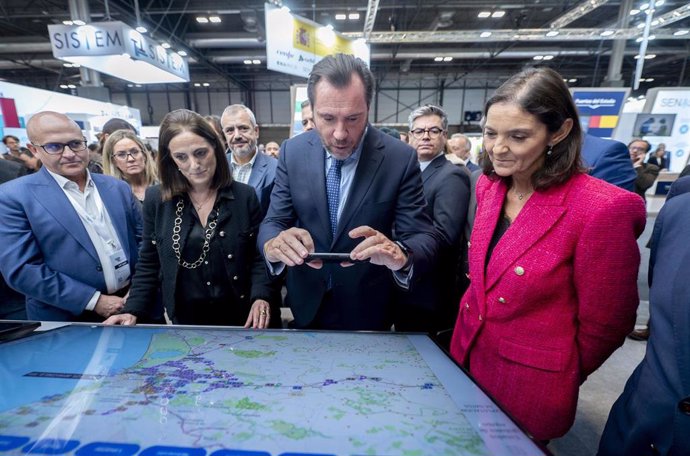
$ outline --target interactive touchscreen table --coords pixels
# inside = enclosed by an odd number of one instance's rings
[[[89,456],[233,456],[322,455],[542,455],[547,453],[529,439],[426,335],[369,333],[282,331],[257,331],[187,327],[111,327],[75,325],[0,344],[0,456],[35,454]]]

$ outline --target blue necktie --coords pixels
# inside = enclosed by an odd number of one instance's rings
[[[328,205],[332,236],[335,238],[340,195],[341,168],[344,160],[338,160],[332,157],[332,163],[328,171],[326,178],[326,186]]]

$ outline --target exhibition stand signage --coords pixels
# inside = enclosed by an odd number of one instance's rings
[[[267,69],[297,76],[308,77],[314,64],[326,56],[335,53],[342,53],[354,55],[369,64],[370,58],[369,46],[361,39],[351,40],[334,31],[331,26],[324,26],[304,18],[290,14],[289,10],[285,7],[279,8],[273,5],[265,3]]]
[[[121,22],[119,21],[94,23],[83,25],[48,25],[49,33],[54,57],[132,82],[141,84],[162,83],[176,83],[189,82],[189,69],[186,60],[175,52],[165,49],[159,44]]]

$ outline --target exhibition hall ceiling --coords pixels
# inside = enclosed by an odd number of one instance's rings
[[[548,65],[558,70],[574,86],[600,86],[606,78],[614,43],[624,42],[621,75],[625,85],[630,86],[637,62],[645,13],[625,14],[620,26],[620,10],[641,10],[650,6],[648,0],[624,1],[607,0],[567,1],[544,0],[487,2],[483,0],[285,0],[281,3],[297,15],[324,25],[331,24],[336,31],[353,38],[365,37],[371,45],[371,65],[381,87],[419,88],[434,87],[494,87],[510,75],[529,65]],[[138,0],[140,22],[156,40],[169,42],[173,49],[188,52],[191,83],[206,83],[208,87],[248,90],[283,90],[295,83],[303,83],[305,79],[266,70],[264,0]],[[78,1],[38,0],[0,0],[0,80],[59,90],[60,84],[80,84],[79,69],[66,67],[52,56],[47,26],[70,19],[69,4]],[[690,85],[690,69],[686,68],[690,55],[690,2],[678,0],[656,0],[654,14],[639,94],[651,87]],[[115,20],[138,26],[135,0],[87,0],[91,21]],[[127,90],[127,82],[103,75],[103,83],[114,91]]]

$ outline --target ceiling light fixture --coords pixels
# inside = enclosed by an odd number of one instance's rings
[[[196,87],[200,87],[201,85],[201,84],[197,82],[198,83],[194,83],[195,88]]]
[[[505,15],[505,11],[496,11],[491,14],[492,19],[493,18],[500,18],[504,16]]]
[[[347,19],[347,15],[346,14],[338,13],[340,14],[336,14],[335,17],[336,20],[345,20]]]
[[[542,55],[536,55],[533,57],[533,61],[534,60],[540,61],[544,59],[544,56]]]
[[[243,63],[247,65],[251,65],[252,64],[252,60],[247,60],[249,59],[243,61]]]
[[[86,25],[86,22],[82,20],[78,19],[74,20],[73,19],[73,24],[78,26],[82,26]]]
[[[222,21],[222,19],[218,16],[209,16],[209,21],[212,23],[221,23]]]
[[[74,24],[72,20],[64,20],[61,22],[65,25],[70,26]]]
[[[675,36],[682,36],[687,34],[690,32],[687,30],[679,30],[675,32],[672,34]]]
[[[170,49],[171,47],[171,46],[168,42],[165,42],[161,43],[161,46],[165,49]]]
[[[546,33],[547,38],[548,37],[553,37],[558,36],[560,32],[558,31],[552,30]]]
[[[438,56],[440,57],[435,57],[434,60],[436,62],[441,62],[443,61],[443,57],[442,57]]]
[[[636,9],[631,9],[629,14],[632,16],[634,16],[640,13],[640,10]]]
[[[186,51],[184,50],[180,50],[176,53],[179,55],[183,57],[187,56],[188,55]]]
[[[351,20],[359,20],[360,18],[360,14],[358,13],[349,13],[348,15],[348,19]]]
[[[197,23],[205,24],[209,22],[209,20],[207,17],[201,16],[196,17],[196,19]]]
[[[257,64],[255,65],[261,64],[261,60],[255,59],[253,59],[252,62],[252,64]]]
[[[148,32],[147,28],[141,25],[138,25],[135,29],[138,32],[143,34]]]
[[[606,36],[611,36],[615,34],[615,31],[611,30],[605,30],[599,34],[601,35],[599,36],[608,37]]]
[[[482,38],[486,38],[491,36],[492,34],[492,32],[486,31],[482,32],[480,34],[481,39]]]
[[[570,78],[572,79],[568,79],[569,84],[570,83],[574,83],[577,82],[577,79],[575,78]]]
[[[204,87],[209,87],[210,85],[210,83],[206,82],[205,82],[201,85]]]
[[[487,18],[491,16],[491,12],[483,11],[478,13],[478,18]]]
[[[449,56],[445,57],[443,59],[444,62],[449,62],[453,60],[453,57]]]
[[[551,60],[555,57],[552,55],[545,55],[543,58],[543,60]]]

